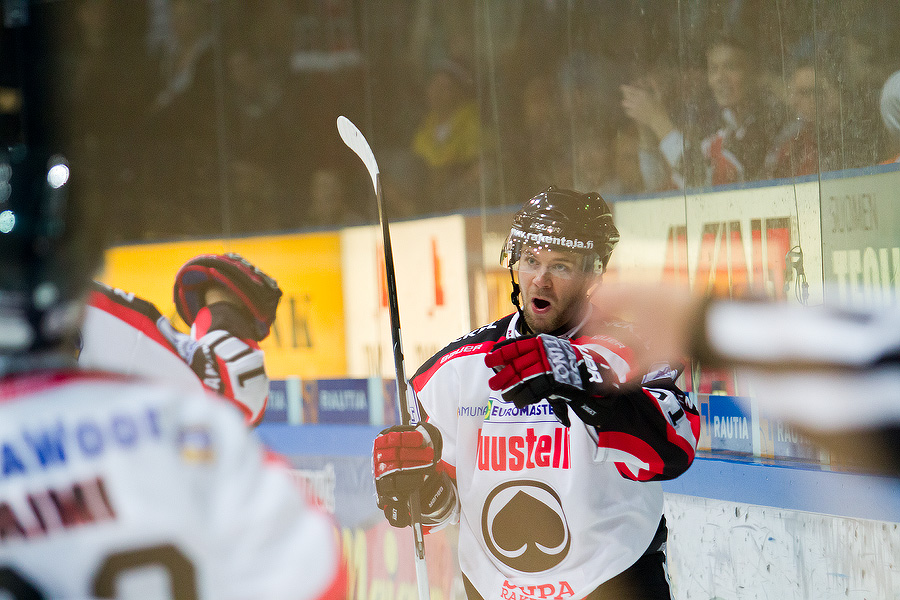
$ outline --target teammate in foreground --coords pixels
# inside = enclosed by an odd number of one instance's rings
[[[331,520],[309,508],[285,468],[268,461],[238,415],[210,393],[191,393],[147,380],[75,369],[73,347],[88,285],[102,254],[95,221],[81,217],[88,204],[67,196],[69,169],[64,160],[54,154],[46,122],[29,122],[24,130],[31,146],[17,145],[0,155],[5,194],[0,202],[0,598],[159,598],[213,600],[253,598],[319,600],[344,598],[344,579],[338,538]],[[47,118],[31,77],[52,78],[43,68],[22,73],[27,119]],[[28,58],[38,64],[37,40],[28,24],[18,27]],[[27,8],[17,4],[18,12],[3,23],[20,21]]]
[[[173,295],[179,315],[191,328],[190,335],[179,332],[153,304],[132,294],[95,282],[89,295],[87,315],[82,330],[82,346],[78,361],[84,366],[165,379],[196,388],[203,386],[223,396],[239,409],[250,427],[257,425],[263,417],[267,401],[269,380],[264,369],[264,354],[257,344],[268,336],[282,292],[275,281],[237,253],[198,255],[182,266],[176,276]]]
[[[660,480],[677,477],[691,465],[699,434],[699,414],[675,384],[676,371],[664,366],[644,375],[633,368],[626,323],[602,322],[586,336],[591,309],[590,296],[599,283],[619,236],[607,205],[600,196],[551,187],[527,202],[517,214],[501,260],[512,271],[515,312],[455,340],[423,365],[410,382],[426,416],[418,426],[395,426],[380,433],[374,441],[374,474],[379,506],[393,526],[409,525],[407,502],[410,491],[419,488],[424,525],[435,529],[460,519],[459,558],[468,599],[625,598],[670,599],[665,560],[666,531]]]
[[[764,415],[788,423],[850,464],[900,478],[900,343],[900,311],[895,307],[878,309],[866,308],[805,307],[749,300],[713,300],[696,296],[684,289],[658,286],[615,285],[598,290],[594,300],[611,314],[626,316],[656,334],[647,346],[640,349],[634,359],[644,365],[671,356],[692,356],[705,364],[742,369],[743,376],[752,383],[753,395]]]

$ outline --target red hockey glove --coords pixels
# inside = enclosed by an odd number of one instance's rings
[[[514,403],[520,409],[544,399],[548,400],[558,420],[565,426],[570,426],[567,404],[588,424],[597,425],[593,421],[600,418],[600,412],[609,402],[609,395],[618,388],[617,377],[605,363],[596,361],[567,340],[546,334],[499,341],[485,357],[485,364],[497,373],[489,381],[490,388],[501,393],[505,401]]]
[[[441,456],[442,440],[438,429],[429,423],[420,423],[416,425],[401,425],[388,428],[379,433],[374,442],[373,455],[373,467],[378,507],[383,510],[388,521],[395,527],[410,526],[409,499],[413,491],[420,490],[421,510],[424,522],[428,517],[436,518],[448,512],[455,500],[452,484],[446,475],[435,470]]]

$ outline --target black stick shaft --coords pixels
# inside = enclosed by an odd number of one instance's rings
[[[398,404],[401,420],[404,425],[416,424],[419,420],[420,411],[414,395],[410,396],[406,379],[400,332],[400,324],[396,281],[388,218],[386,213],[378,167],[370,146],[358,128],[347,117],[341,116],[337,119],[338,131],[343,141],[363,162],[372,178],[382,232],[392,338],[398,396]],[[419,600],[429,600],[430,593],[425,555],[424,533],[422,528],[419,492],[414,490],[409,499],[409,508],[414,538],[415,562]]]
[[[398,401],[401,419],[404,424],[411,424],[411,415],[406,401],[407,387],[405,372],[405,363],[402,350],[398,298],[396,279],[389,226],[389,222],[383,200],[380,175],[376,179],[376,198],[378,211],[382,232],[385,263],[393,353],[398,390]]]
[[[408,387],[405,374],[405,363],[402,348],[397,287],[389,225],[382,193],[380,176],[376,176],[376,198],[382,231],[390,317],[392,342],[398,395],[398,402],[402,424],[414,424],[409,408],[408,395]],[[414,537],[416,555],[420,559],[424,559],[424,535],[421,525],[421,514],[419,492],[415,490],[410,497],[409,506]]]

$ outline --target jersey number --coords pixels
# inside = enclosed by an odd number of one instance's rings
[[[113,599],[116,597],[116,585],[120,575],[143,567],[154,566],[161,567],[169,576],[172,600],[197,600],[198,596],[193,564],[179,549],[172,545],[162,545],[111,554],[104,560],[94,577],[91,585],[93,597]],[[15,600],[42,600],[47,597],[34,585],[10,568],[0,566],[0,593],[0,598],[8,596]]]

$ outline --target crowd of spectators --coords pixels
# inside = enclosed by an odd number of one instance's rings
[[[761,0],[692,0],[686,3],[608,0],[491,2],[483,0],[331,0],[238,2],[234,0],[72,0],[58,3],[60,15],[72,24],[62,48],[69,71],[63,86],[72,119],[69,158],[84,173],[91,194],[108,206],[111,242],[246,234],[369,223],[377,219],[367,179],[336,133],[335,118],[344,113],[362,127],[379,157],[392,218],[403,218],[490,206],[510,206],[553,183],[612,196],[660,192],[806,175],[876,165],[896,158],[900,145],[882,117],[882,87],[900,64],[900,4],[869,0],[845,2],[826,11],[814,0],[775,4]],[[0,90],[0,117],[16,109]]]

